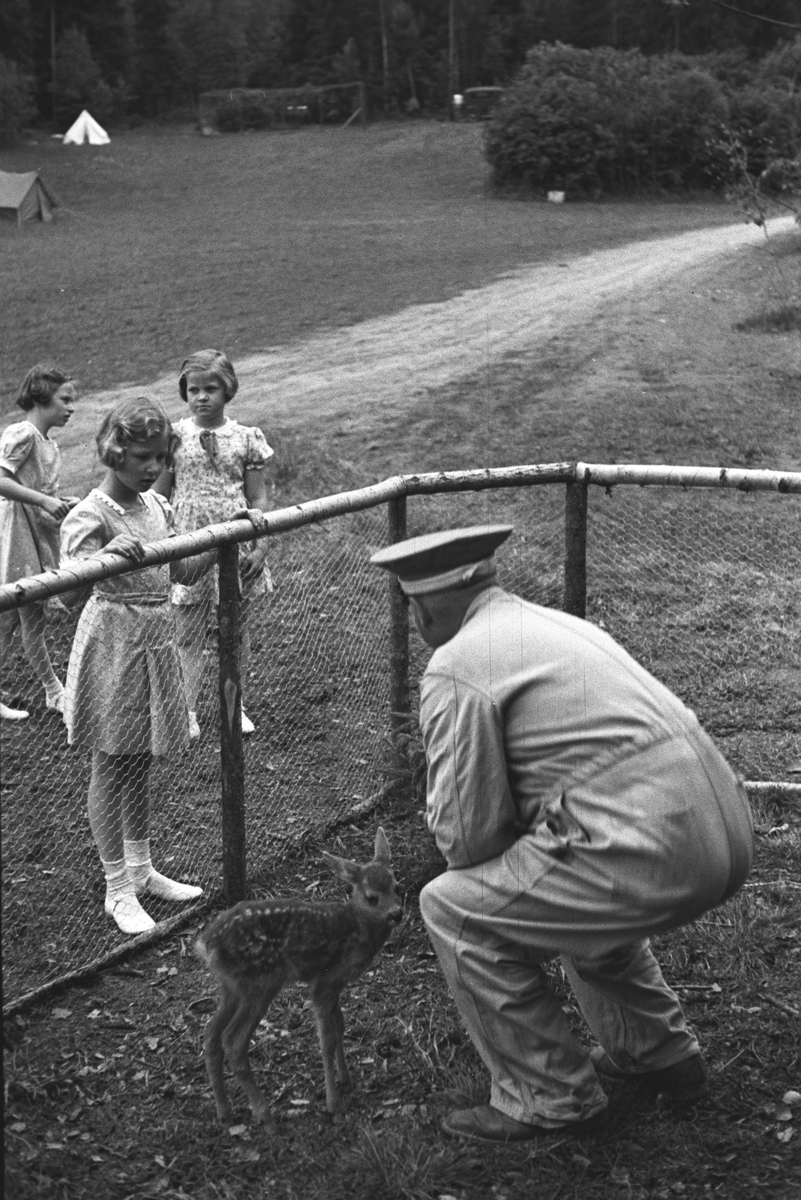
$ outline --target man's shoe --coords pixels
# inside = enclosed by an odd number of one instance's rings
[[[624,1070],[616,1065],[601,1046],[592,1049],[590,1056],[596,1071],[601,1075],[618,1079],[629,1079],[654,1096],[662,1097],[678,1105],[693,1104],[709,1095],[708,1072],[701,1053],[697,1053],[666,1068],[638,1073]]]
[[[552,1128],[517,1121],[489,1104],[472,1108],[453,1111],[442,1120],[441,1127],[444,1132],[452,1136],[489,1143],[499,1144],[528,1141],[544,1137],[563,1136],[587,1136],[600,1132],[607,1127],[611,1118],[607,1107],[587,1119],[568,1123]]]

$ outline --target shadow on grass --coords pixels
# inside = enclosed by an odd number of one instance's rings
[[[783,333],[801,329],[801,303],[787,303],[750,316],[734,326],[739,331],[769,333]]]

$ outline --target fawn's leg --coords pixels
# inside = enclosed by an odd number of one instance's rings
[[[204,1056],[207,1072],[213,1091],[218,1120],[228,1125],[232,1119],[232,1111],[225,1087],[224,1076],[224,1061],[222,1041],[223,1034],[237,1009],[239,1001],[238,995],[234,989],[221,982],[221,994],[218,1008],[208,1022],[204,1033]]]
[[[342,1104],[338,1090],[334,1067],[335,1058],[344,1085],[348,1086],[350,1082],[342,1048],[342,1037],[344,1029],[344,1021],[336,992],[312,985],[310,989],[310,997],[315,1016],[325,1076],[326,1102],[327,1110],[334,1114],[342,1112]]]
[[[341,1087],[351,1089],[352,1083],[345,1059],[343,1042],[344,1032],[344,1019],[338,998],[331,1018],[335,1021],[336,1039],[335,1044],[337,1068]]]
[[[272,1000],[282,988],[285,979],[280,977],[253,981],[247,991],[240,991],[237,996],[237,1008],[222,1036],[226,1057],[248,1100],[254,1119],[269,1126],[273,1125],[268,1102],[254,1080],[249,1060],[249,1047],[250,1039]]]

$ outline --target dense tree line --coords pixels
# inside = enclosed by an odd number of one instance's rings
[[[488,128],[486,144],[496,183],[534,191],[563,190],[574,196],[661,190],[706,189],[730,185],[746,174],[779,197],[795,195],[798,189],[801,146],[801,35],[752,62],[738,50],[699,56],[677,54],[645,56],[639,50],[581,49],[561,44],[538,43],[529,52],[524,66],[506,90]]]
[[[86,106],[103,122],[134,115],[153,118],[194,103],[201,91],[234,86],[281,87],[362,79],[367,85],[372,110],[381,113],[445,109],[450,92],[478,85],[505,84],[523,65],[527,50],[539,42],[563,42],[584,50],[601,46],[656,55],[672,52],[695,55],[738,50],[752,58],[766,54],[801,26],[801,4],[796,0],[2,0],[0,14],[0,126],[19,124],[36,116],[62,124]]]

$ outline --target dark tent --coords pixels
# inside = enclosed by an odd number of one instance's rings
[[[53,210],[59,203],[36,172],[17,174],[0,171],[0,218],[16,221],[19,225],[22,221],[38,217],[45,222],[51,220]]]

